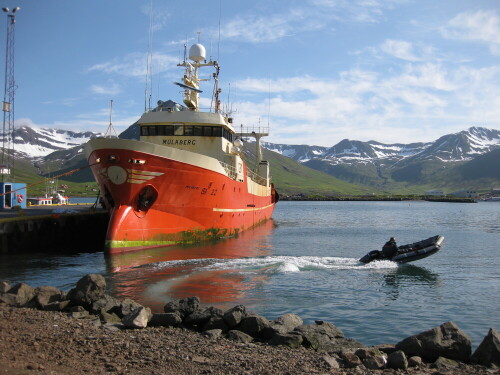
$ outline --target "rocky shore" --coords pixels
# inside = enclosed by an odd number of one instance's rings
[[[128,299],[120,301],[105,293],[107,285],[101,275],[87,275],[78,282],[75,288],[66,293],[53,287],[32,287],[25,284],[12,285],[0,281],[0,374],[153,374],[419,374],[500,374],[500,334],[491,328],[473,354],[469,336],[453,323],[449,322],[407,338],[398,343],[367,347],[353,339],[346,338],[341,330],[329,322],[317,321],[313,324],[304,324],[301,318],[294,314],[287,314],[273,321],[247,311],[242,305],[223,311],[213,307],[204,308],[197,297],[173,301],[165,305],[163,313],[152,314],[150,309]]]

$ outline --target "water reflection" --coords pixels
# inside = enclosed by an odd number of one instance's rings
[[[383,289],[390,300],[396,300],[399,296],[402,289],[407,289],[416,286],[429,286],[433,288],[439,286],[440,282],[440,278],[439,275],[426,269],[426,268],[409,264],[403,264],[393,270],[391,270],[385,274],[383,279],[385,288]]]
[[[226,259],[250,257],[260,257],[270,255],[272,246],[270,240],[275,224],[272,219],[257,227],[241,233],[238,237],[215,242],[188,246],[175,246],[114,255],[106,257],[106,265],[108,272],[108,283],[119,298],[131,298],[147,306],[151,307],[153,311],[162,311],[163,304],[172,299],[177,299],[197,295],[204,304],[218,305],[233,302],[242,298],[248,289],[266,281],[267,276],[260,274],[247,274],[243,275],[234,270],[207,269],[207,265],[215,259]]]

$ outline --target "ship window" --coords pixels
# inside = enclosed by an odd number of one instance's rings
[[[148,134],[148,128],[145,126],[141,126],[141,136],[147,136]]]
[[[222,128],[220,127],[212,127],[212,135],[214,136],[221,137],[222,135]]]
[[[154,126],[148,126],[148,130],[149,136],[153,136],[157,135],[156,126],[152,125]]]
[[[174,135],[179,136],[185,135],[184,134],[184,126],[182,125],[174,125]]]
[[[157,135],[165,135],[165,126],[159,125],[157,127]]]
[[[192,136],[193,134],[193,126],[185,126],[184,129],[184,135],[187,136]]]
[[[202,127],[200,126],[193,126],[193,135],[196,136],[201,136],[202,134]]]
[[[203,136],[212,136],[212,128],[210,126],[207,126],[203,127]]]
[[[164,135],[171,136],[174,134],[174,127],[171,125],[166,125],[165,127],[164,125],[165,131]]]

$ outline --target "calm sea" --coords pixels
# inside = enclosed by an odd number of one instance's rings
[[[240,304],[271,319],[286,313],[297,313],[308,323],[318,319],[331,322],[343,330],[347,337],[354,338],[368,345],[397,342],[406,337],[451,320],[468,333],[476,348],[491,326],[500,330],[500,203],[460,204],[456,203],[404,202],[279,202],[272,220],[235,238],[204,245],[165,248],[108,257],[101,252],[78,253],[74,255],[34,254],[0,255],[0,281],[25,282],[33,286],[52,285],[68,291],[80,277],[88,273],[104,273],[111,293],[121,298],[130,297],[160,313],[164,304],[170,300],[197,295],[204,304],[227,308]],[[445,235],[445,242],[441,251],[430,257],[411,264],[397,265],[391,262],[381,262],[364,265],[357,260],[371,249],[379,249],[390,236],[396,236],[400,245],[436,235]]]

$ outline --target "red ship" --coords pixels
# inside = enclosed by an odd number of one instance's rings
[[[110,253],[115,253],[233,236],[270,218],[279,198],[270,179],[268,161],[263,160],[260,148],[260,137],[268,135],[266,131],[251,131],[236,133],[232,125],[232,118],[220,110],[218,81],[219,67],[217,61],[206,61],[204,46],[195,43],[189,50],[189,59],[178,65],[185,68],[183,83],[175,83],[184,89],[184,106],[172,101],[159,101],[157,107],[144,113],[138,121],[140,129],[140,140],[133,140],[108,137],[92,139],[85,146],[85,151],[94,176],[100,187],[104,205],[111,214],[106,236],[106,247]],[[200,112],[199,107],[200,79],[198,75],[200,67],[214,67],[214,110],[209,112]],[[255,136],[257,151],[257,160],[255,170],[249,169],[243,159],[241,137]]]

